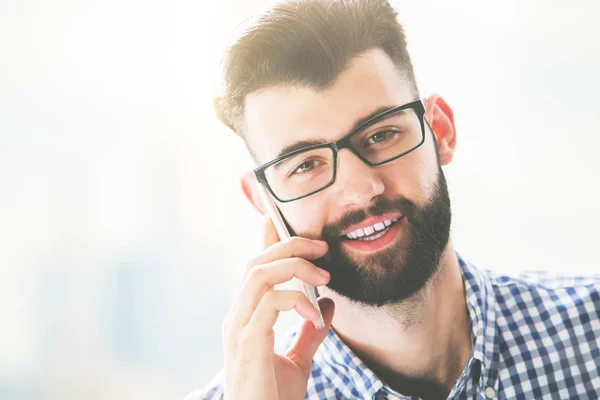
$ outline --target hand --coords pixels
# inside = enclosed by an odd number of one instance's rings
[[[334,309],[333,301],[326,298],[318,299],[326,327],[320,331],[315,328],[311,320],[318,318],[318,312],[302,292],[294,290],[275,290],[274,286],[296,277],[313,286],[325,285],[329,280],[329,274],[308,261],[322,257],[328,251],[326,242],[294,237],[280,242],[271,220],[265,219],[264,250],[249,263],[246,278],[237,293],[234,302],[225,319],[223,330],[225,361],[225,400],[304,400],[313,359],[317,349],[326,336],[331,325]],[[298,334],[296,342],[284,356],[274,352],[274,336],[273,327],[281,311],[286,311],[295,309],[305,320]]]

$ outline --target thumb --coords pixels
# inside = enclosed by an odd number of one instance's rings
[[[300,330],[296,341],[286,354],[286,356],[295,363],[308,375],[310,372],[312,364],[312,360],[318,348],[327,335],[331,326],[335,308],[333,301],[328,298],[322,298],[318,299],[325,326],[322,330],[317,330],[312,322],[305,320]]]

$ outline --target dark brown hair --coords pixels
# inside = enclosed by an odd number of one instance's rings
[[[411,60],[406,48],[406,41],[402,27],[397,20],[397,13],[386,0],[294,0],[278,4],[254,21],[251,25],[227,51],[224,62],[225,94],[214,101],[215,110],[220,120],[243,138],[243,109],[245,97],[251,92],[268,87],[285,84],[324,89],[330,86],[355,55],[371,48],[380,48],[390,57],[418,96]]]

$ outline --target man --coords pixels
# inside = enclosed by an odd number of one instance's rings
[[[226,94],[215,103],[221,120],[245,140],[258,168],[242,177],[242,190],[259,212],[266,213],[257,185],[266,186],[296,238],[280,242],[271,222],[266,218],[265,249],[249,263],[248,273],[223,324],[225,369],[208,387],[189,396],[193,399],[394,399],[406,397],[428,399],[585,399],[598,398],[600,391],[600,280],[590,278],[552,279],[540,276],[513,278],[479,270],[455,253],[449,233],[451,220],[449,195],[441,166],[451,162],[457,142],[452,110],[439,94],[420,100],[402,29],[391,6],[386,1],[368,0],[330,1],[301,0],[279,4],[266,13],[230,49],[225,67]],[[302,292],[272,289],[294,276],[320,289],[319,305],[326,327],[319,331],[311,323],[319,314]],[[273,327],[280,311],[295,309],[305,320],[281,345],[282,352],[274,352]]]

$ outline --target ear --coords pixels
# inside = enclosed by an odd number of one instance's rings
[[[244,194],[249,201],[260,214],[265,214],[264,208],[260,197],[258,193],[257,185],[259,184],[255,176],[253,171],[247,171],[242,175],[241,180],[241,187]]]
[[[451,110],[443,98],[438,94],[434,94],[425,100],[425,108],[426,106],[425,118],[429,123],[434,134],[438,145],[438,150],[441,164],[446,165],[450,163],[453,157],[456,145],[456,132],[452,108]]]

